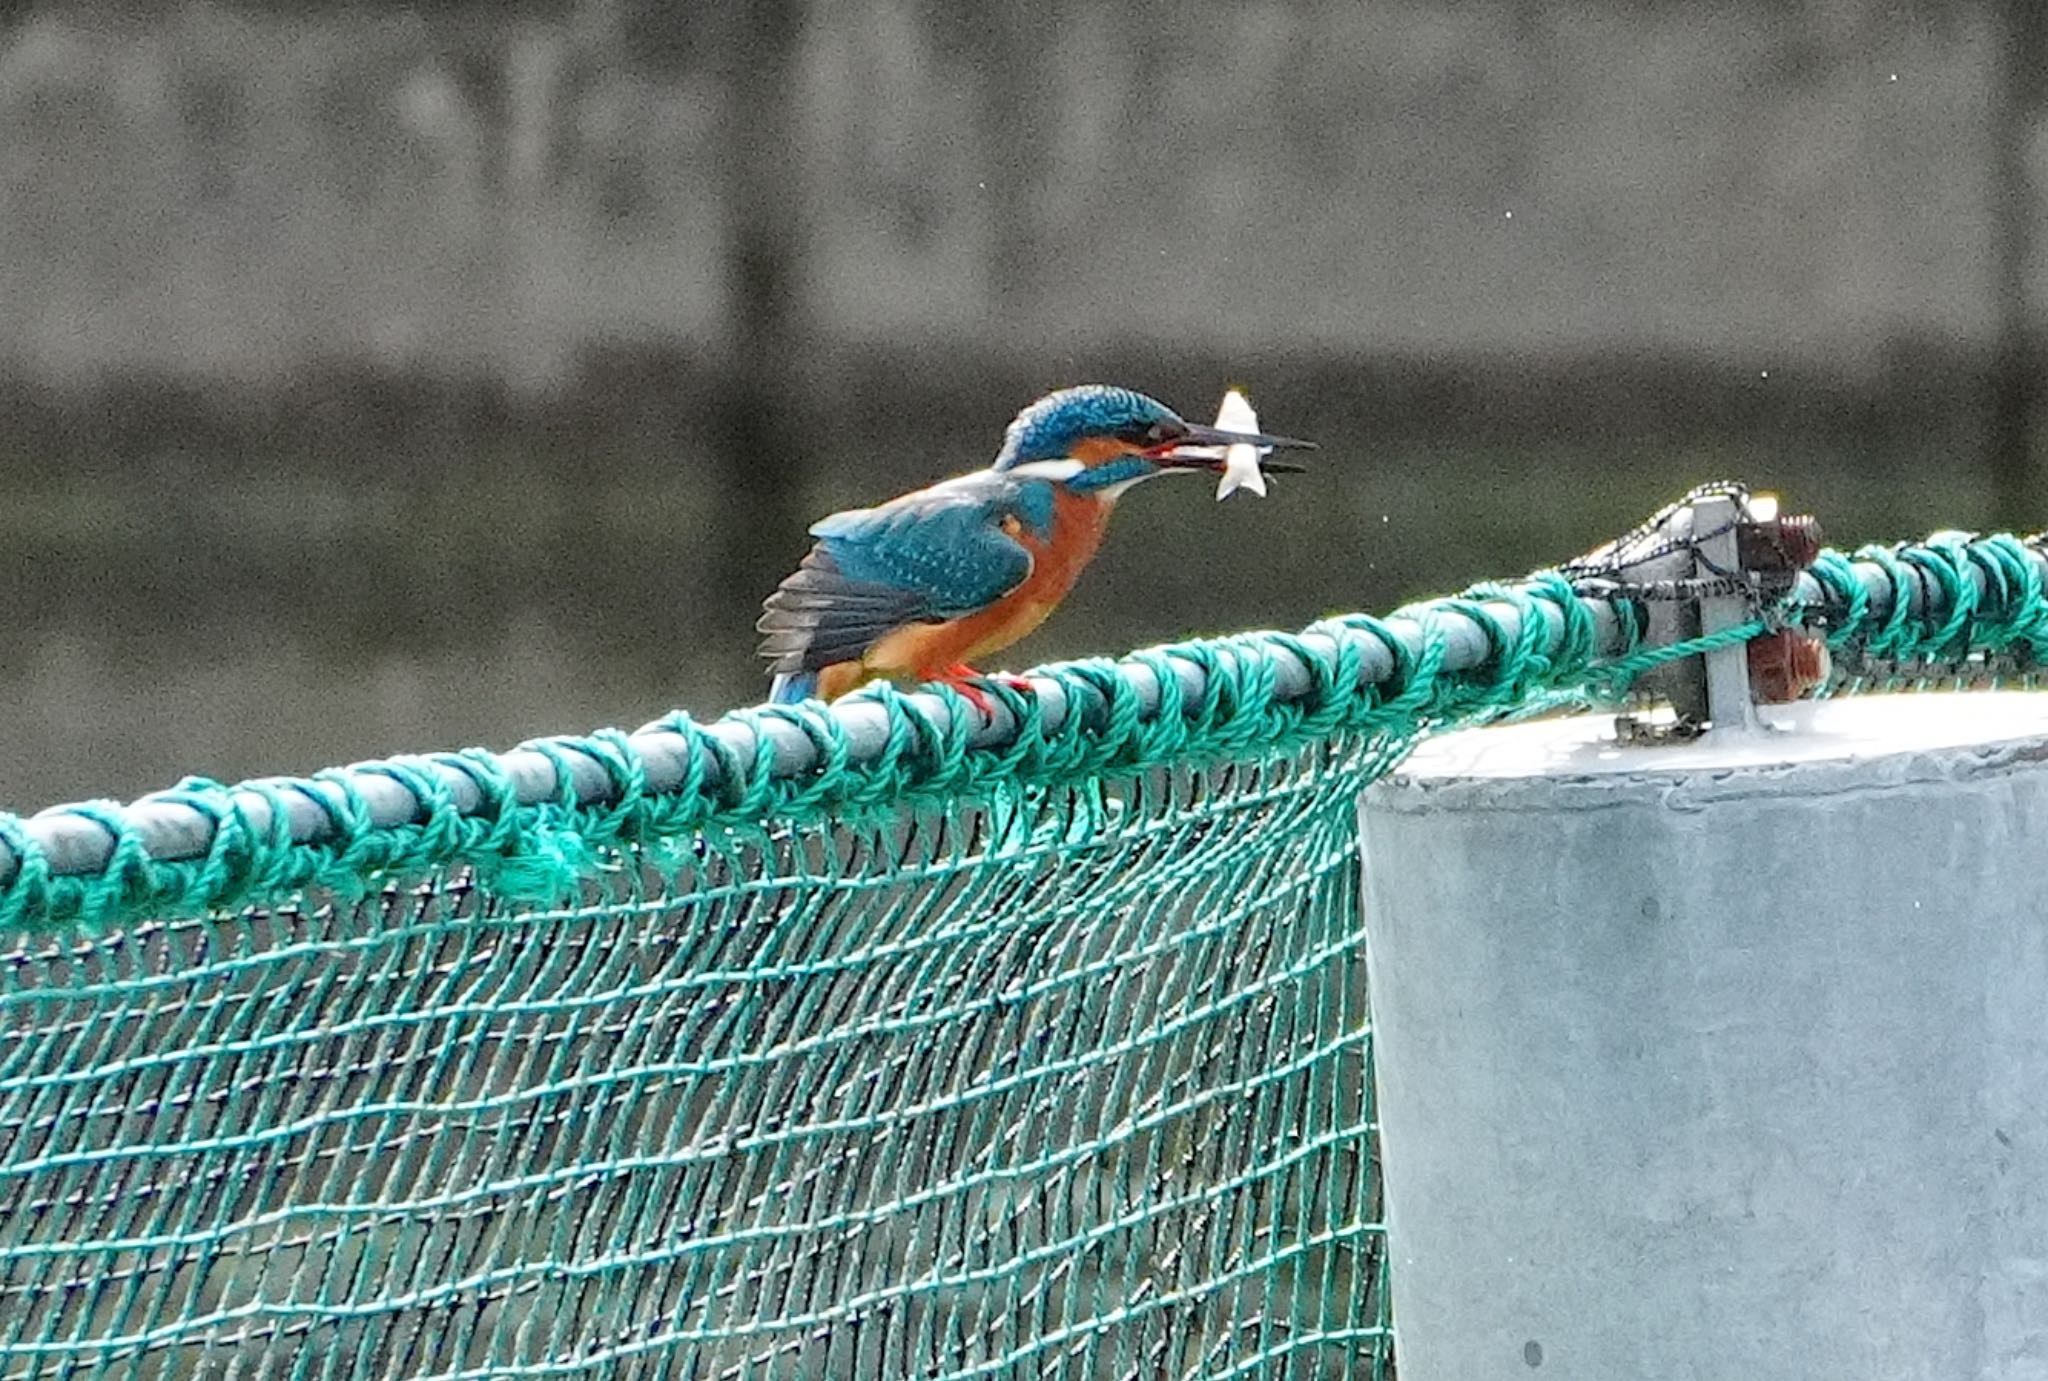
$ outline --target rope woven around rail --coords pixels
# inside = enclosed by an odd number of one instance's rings
[[[150,915],[196,915],[312,887],[359,897],[390,877],[459,861],[473,864],[501,896],[554,896],[607,849],[688,847],[701,833],[832,815],[844,818],[1002,784],[1048,785],[1098,774],[1304,744],[1329,735],[1409,732],[1611,693],[1656,664],[1756,635],[1765,620],[1677,646],[1641,646],[1641,610],[1627,599],[1582,598],[1561,574],[1544,571],[1512,585],[1486,585],[1379,617],[1359,614],[1324,620],[1296,634],[1253,633],[1040,668],[1028,696],[995,686],[996,712],[987,719],[945,687],[907,693],[880,684],[830,706],[760,706],[703,725],[679,712],[639,730],[537,740],[503,755],[476,749],[367,763],[299,779],[263,779],[231,787],[195,778],[132,803],[88,802],[0,820],[0,932],[96,931]],[[2048,559],[2039,540],[1945,532],[1919,543],[1822,554],[1770,621],[1825,633],[1840,671],[1889,679],[1924,677],[1978,657],[1980,674],[2027,676],[2048,658]]]

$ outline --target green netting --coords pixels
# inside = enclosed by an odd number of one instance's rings
[[[1356,795],[1430,728],[1579,698],[1680,650],[1636,648],[1639,609],[1543,578],[1379,619],[1341,619],[1302,636],[1251,635],[1048,672],[1070,714],[1011,697],[1004,732],[974,740],[957,704],[875,692],[881,747],[856,754],[840,720],[814,709],[744,712],[745,736],[671,719],[667,776],[644,739],[612,734],[538,745],[559,793],[527,801],[503,758],[473,752],[233,789],[193,782],[162,800],[210,822],[206,849],[181,861],[154,856],[140,810],[92,804],[0,827],[14,864],[1,898],[0,1014],[0,1377],[1378,1377],[1392,1374],[1354,824]],[[1717,642],[1783,619],[1823,625],[1852,676],[1977,676],[2030,671],[2044,642],[2040,554],[2010,539],[1954,540],[1819,564],[1796,600]],[[112,852],[83,871],[52,829],[87,820],[114,836]],[[770,723],[801,728],[817,760],[799,774],[776,768]],[[378,824],[365,782],[403,785],[418,808],[409,822]],[[286,808],[316,800],[328,814],[318,838],[293,838]]]

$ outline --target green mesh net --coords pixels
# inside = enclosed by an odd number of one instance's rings
[[[1050,670],[1042,702],[1010,696],[977,738],[958,702],[874,692],[867,739],[815,706],[532,746],[554,786],[533,791],[508,756],[453,754],[231,789],[195,781],[143,808],[87,805],[0,825],[10,865],[0,903],[0,1378],[131,1377],[1369,1378],[1393,1374],[1354,813],[1359,792],[1429,729],[1576,698],[1678,649],[1640,649],[1628,600],[1584,598],[1550,575],[1420,609]],[[1957,656],[1949,676],[2035,659],[2044,632],[2038,555],[2005,538],[1822,562],[1777,617],[1825,627],[1852,672],[1873,640],[1884,657]],[[205,849],[179,856],[148,828],[151,809],[204,820]],[[81,864],[81,823],[112,843]],[[377,795],[396,786],[410,806],[395,822]],[[1932,559],[1961,584],[1913,575]]]
[[[618,858],[570,904],[531,909],[500,906],[461,871],[428,875],[351,906],[319,898],[14,955],[0,1101],[0,1352],[18,1376],[108,1362],[125,1375],[196,1376],[285,1362],[312,1375],[1204,1376],[1338,1373],[1381,1348],[1378,1232],[1351,812],[1367,758],[1349,744],[1276,761],[1058,791],[1001,792],[984,805],[854,830],[823,823],[714,844],[673,871]]]

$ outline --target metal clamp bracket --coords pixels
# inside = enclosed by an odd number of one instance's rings
[[[1565,566],[1564,571],[1582,594],[1635,600],[1644,611],[1643,641],[1649,646],[1671,646],[1746,625],[1787,593],[1821,548],[1818,526],[1810,516],[1781,517],[1773,496],[1753,496],[1740,484],[1718,483],[1699,487],[1628,534]],[[1628,714],[1617,723],[1623,742],[1693,739],[1706,732],[1741,733],[1757,729],[1756,704],[1796,698],[1825,675],[1814,667],[1817,646],[1787,630],[1680,659],[1646,673],[1635,686],[1644,699],[1669,703],[1673,716],[1665,722]]]

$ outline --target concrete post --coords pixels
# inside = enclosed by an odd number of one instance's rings
[[[1884,1377],[1888,1381],[2048,1378],[2048,745],[2048,694],[1867,697],[1762,712],[1773,731],[1666,748],[1615,748],[1608,721],[1588,718],[1463,733],[1426,746],[1362,802],[1365,895],[1401,1381],[1749,1381]]]

